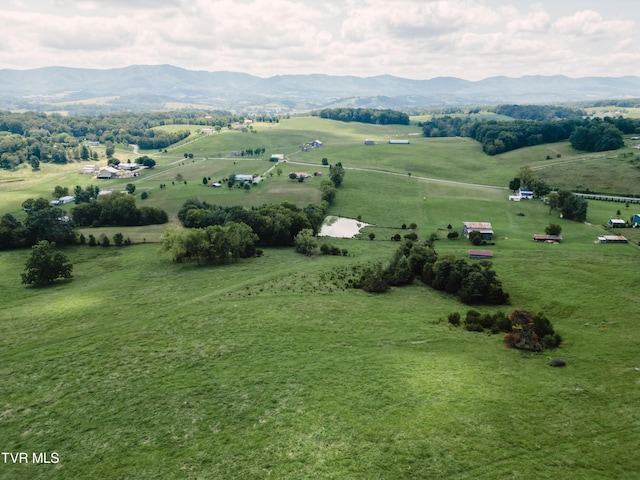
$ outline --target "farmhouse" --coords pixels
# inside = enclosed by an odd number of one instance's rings
[[[410,144],[410,142],[409,140],[395,139],[390,139],[388,143],[391,144]]]
[[[520,189],[518,193],[518,194],[520,198],[525,200],[529,200],[533,199],[534,195],[533,191],[529,189]]]
[[[98,179],[110,179],[117,178],[118,176],[118,169],[108,166],[107,167],[103,167],[99,172],[97,176]]]
[[[491,240],[493,236],[493,232],[492,228],[491,223],[485,222],[463,222],[463,235],[468,238],[471,231],[479,231],[483,239],[487,240]]]
[[[235,181],[240,182],[251,182],[253,179],[253,175],[237,174],[234,177]]]
[[[313,140],[307,144],[309,147],[314,148],[323,146],[323,142],[319,140]]]
[[[634,214],[634,215],[631,222],[633,227],[640,227],[640,214]]]
[[[533,241],[540,242],[558,242],[562,241],[562,236],[560,235],[537,234],[536,234],[534,234],[533,237]]]
[[[598,243],[626,243],[629,241],[623,236],[609,235],[605,235],[603,236],[599,236],[598,239]]]
[[[608,220],[608,225],[613,228],[623,228],[627,225],[626,224],[625,220],[621,219],[618,219],[612,218]]]
[[[132,171],[137,169],[141,167],[136,163],[120,163],[117,167],[121,170],[125,170]]]

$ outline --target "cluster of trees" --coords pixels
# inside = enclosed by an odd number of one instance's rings
[[[432,288],[458,296],[465,304],[507,304],[510,296],[502,290],[502,284],[495,271],[491,269],[492,263],[487,261],[470,264],[466,260],[448,256],[439,257],[431,246],[414,243],[410,240],[405,240],[394,254],[386,267],[379,263],[366,269],[353,285],[366,291],[380,293],[386,291],[392,286],[400,286],[410,284],[417,278]]]
[[[136,206],[134,197],[120,192],[116,192],[106,195],[101,195],[93,201],[80,203],[73,208],[72,213],[73,222],[79,226],[134,226],[139,225],[162,224],[168,222],[168,215],[164,210],[154,207],[145,206],[140,208]]]
[[[347,122],[357,122],[373,124],[380,124],[384,125],[393,124],[410,125],[409,115],[403,112],[396,111],[389,109],[378,109],[348,108],[329,108],[323,109],[318,112],[312,112],[312,115],[316,115],[324,118]]]
[[[150,129],[145,131],[145,135],[136,137],[130,136],[129,142],[132,144],[136,144],[142,149],[148,150],[151,149],[163,149],[188,137],[192,133],[188,130],[182,130],[174,132],[160,132]]]
[[[541,312],[535,315],[527,310],[512,310],[508,316],[503,312],[487,313],[482,314],[475,310],[468,310],[463,321],[459,312],[454,312],[448,315],[448,322],[455,326],[462,326],[469,331],[499,333],[505,333],[504,340],[506,347],[537,351],[547,348],[558,348],[562,342],[561,336],[557,334],[548,318]]]
[[[35,199],[31,198],[24,201],[22,206],[27,215],[23,223],[11,214],[5,214],[0,220],[0,250],[31,246],[43,240],[62,245],[75,243],[75,234],[72,224],[66,214],[61,208],[51,205],[48,200],[41,198]]]
[[[587,114],[583,109],[565,106],[543,105],[498,105],[493,110],[496,114],[508,116],[515,119],[532,120],[538,121],[571,118],[584,118]]]
[[[623,147],[624,142],[620,131],[613,123],[605,122],[592,122],[591,124],[583,126],[577,126],[570,136],[569,139],[573,147],[579,150],[594,152],[613,150]]]
[[[164,231],[162,237],[162,249],[170,253],[174,261],[182,263],[194,261],[198,264],[202,263],[209,264],[221,264],[236,261],[240,258],[247,258],[255,256],[258,252],[255,247],[258,237],[249,226],[241,222],[229,222],[224,225],[214,225],[203,228],[186,229],[169,228]]]
[[[584,222],[587,217],[588,201],[583,197],[566,190],[560,190],[557,192],[552,192],[547,195],[547,201],[550,211],[559,210],[563,219]]]
[[[294,239],[299,232],[305,229],[311,229],[316,235],[319,230],[329,207],[328,203],[323,201],[319,204],[309,204],[302,209],[290,202],[283,202],[279,204],[266,205],[248,210],[240,206],[229,207],[209,204],[205,201],[201,201],[197,199],[188,199],[178,213],[178,218],[186,228],[204,228],[215,225],[223,226],[230,222],[247,224],[258,237],[256,244],[260,246],[294,246]]]
[[[511,322],[511,332],[506,334],[504,338],[505,345],[508,347],[534,351],[540,351],[544,348],[554,348],[559,347],[562,342],[561,336],[555,332],[551,323],[543,313],[534,314],[527,310],[522,309],[518,310],[514,310],[508,315]]]
[[[640,119],[575,119],[547,120],[537,121],[527,120],[499,121],[443,116],[422,123],[423,132],[426,137],[440,137],[461,136],[473,138],[482,144],[483,151],[490,156],[524,147],[567,140],[571,141],[573,147],[580,150],[595,151],[620,148],[623,144],[621,133],[631,133],[640,129]],[[620,131],[619,126],[625,129]]]
[[[152,168],[156,165],[156,161],[150,157],[146,155],[145,155],[135,159],[136,164],[141,165],[142,165],[148,168]]]

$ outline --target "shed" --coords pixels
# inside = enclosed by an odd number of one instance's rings
[[[390,141],[389,139],[389,144],[410,144],[410,142],[409,140],[397,139],[391,139]]]
[[[634,214],[634,215],[632,218],[632,222],[631,222],[633,227],[640,227],[640,214]]]
[[[608,225],[613,228],[623,228],[627,225],[626,224],[625,220],[621,219],[618,219],[612,218],[608,220]]]
[[[598,243],[627,243],[628,241],[624,236],[610,235],[606,235],[602,236],[598,236]]]
[[[367,145],[374,145],[375,143],[376,142],[372,139],[365,139],[364,144]]]
[[[488,250],[470,250],[469,253],[469,258],[474,259],[489,259],[493,257],[493,252]]]
[[[562,236],[560,235],[537,234],[536,234],[533,235],[533,240],[537,242],[558,242],[562,241]]]
[[[71,203],[75,201],[75,196],[63,196],[58,199],[58,204],[61,205]]]
[[[493,236],[493,232],[492,228],[491,223],[487,222],[463,222],[463,233],[466,238],[469,238],[470,231],[479,231],[483,239],[491,240]]]

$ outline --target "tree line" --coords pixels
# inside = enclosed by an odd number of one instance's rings
[[[470,137],[481,143],[483,151],[490,156],[520,148],[547,143],[569,140],[575,149],[588,151],[600,151],[617,149],[623,145],[622,133],[633,133],[640,130],[640,119],[609,118],[546,120],[539,121],[529,120],[498,121],[494,120],[480,120],[468,118],[444,116],[421,123],[425,137],[446,137],[457,136]]]
[[[0,250],[28,247],[36,244],[42,240],[60,245],[79,243],[75,230],[75,226],[124,226],[162,224],[169,220],[166,211],[153,207],[136,207],[134,196],[118,193],[97,196],[98,187],[89,186],[84,190],[80,187],[74,188],[74,194],[79,192],[80,203],[73,207],[70,218],[66,211],[42,198],[24,200],[22,206],[27,215],[23,223],[10,213],[0,217]]]
[[[323,109],[318,112],[311,112],[314,116],[346,122],[357,122],[373,124],[380,124],[384,125],[393,124],[409,125],[410,122],[409,115],[403,112],[396,111],[389,109],[378,109],[348,108],[329,108]]]

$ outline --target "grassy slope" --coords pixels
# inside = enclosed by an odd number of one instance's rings
[[[613,210],[624,205],[590,201],[588,226],[560,220],[537,202],[508,203],[506,190],[452,185],[409,177],[401,164],[398,176],[348,170],[333,212],[375,223],[376,240],[334,240],[353,256],[305,258],[287,249],[267,250],[265,257],[211,269],[173,264],[150,244],[121,249],[75,248],[66,250],[74,264],[74,280],[37,291],[18,284],[28,251],[0,252],[0,349],[2,382],[2,451],[58,451],[61,461],[57,466],[0,465],[0,477],[7,478],[337,478],[631,478],[640,468],[634,449],[640,438],[636,318],[640,318],[640,304],[633,286],[638,284],[637,247],[630,245],[598,245],[593,242]],[[546,355],[531,355],[503,349],[500,338],[451,329],[444,320],[449,312],[468,310],[454,299],[417,285],[379,296],[337,288],[328,282],[333,268],[388,257],[396,245],[386,240],[404,223],[416,222],[421,239],[435,231],[444,237],[448,223],[458,230],[465,220],[492,221],[496,234],[494,265],[516,307],[545,312],[566,340],[558,354],[569,363],[565,369],[548,368]],[[275,176],[252,192],[206,189],[197,183],[207,167],[224,161],[198,161],[179,166],[189,184],[153,190],[149,201],[171,205],[189,194],[223,195],[229,203],[256,198],[269,188],[309,188],[291,196],[304,203],[316,187]],[[280,139],[283,153],[295,152],[294,139],[338,136],[337,125],[304,134],[317,120],[300,120],[300,133]],[[561,245],[536,244],[529,239],[551,221],[562,222],[564,241]],[[468,242],[440,240],[437,251],[466,255]],[[326,156],[329,146],[303,154],[310,158]],[[139,189],[162,182],[141,178]],[[354,155],[346,164],[369,162]],[[172,178],[173,172],[163,171],[162,158],[157,172]],[[361,126],[353,126],[352,138],[359,138]],[[243,134],[228,132],[229,140]]]

